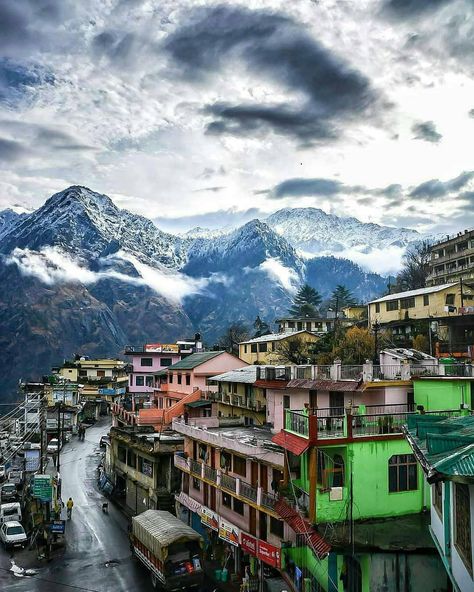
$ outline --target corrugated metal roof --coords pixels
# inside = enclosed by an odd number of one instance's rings
[[[350,380],[344,381],[320,380],[314,380],[297,379],[288,381],[287,388],[293,388],[328,391],[336,391],[349,392],[358,390],[364,384],[360,381],[354,381]]]
[[[249,344],[262,342],[266,342],[277,341],[291,337],[300,335],[303,333],[307,333],[314,336],[314,333],[306,330],[299,330],[301,331],[287,332],[270,334],[259,337],[254,338],[246,341],[240,342],[240,344]]]
[[[200,400],[192,402],[188,403],[185,403],[185,407],[196,408],[211,405],[212,405],[212,402],[209,400]]]
[[[424,288],[397,293],[388,295],[375,300],[370,301],[369,304],[371,304],[393,300],[405,298],[439,292],[445,289],[458,285],[458,282],[454,282],[441,285]]]
[[[256,381],[257,368],[263,366],[257,366],[251,365],[238,369],[226,372],[212,377],[212,380],[223,382],[228,382],[245,383],[252,384]]]
[[[193,369],[202,364],[226,352],[222,351],[215,351],[211,352],[194,353],[184,358],[178,362],[168,367],[168,370],[189,370]]]
[[[300,456],[302,454],[308,449],[310,443],[308,438],[301,437],[283,430],[271,438],[272,442],[280,446],[296,455]]]

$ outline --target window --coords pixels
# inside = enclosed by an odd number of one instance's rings
[[[399,301],[397,300],[391,300],[386,303],[386,309],[387,311],[391,311],[398,310],[399,306]]]
[[[259,351],[263,353],[267,352],[267,348],[268,346],[267,342],[264,342],[259,344]]]
[[[445,304],[448,305],[454,305],[455,303],[455,294],[453,293],[447,293],[446,296]]]
[[[132,450],[128,450],[127,457],[127,465],[133,468],[136,468],[136,455]]]
[[[230,469],[231,463],[231,454],[225,451],[222,451],[220,455],[220,465],[222,470],[226,470]]]
[[[97,377],[105,377],[105,370],[97,370],[96,373]]]
[[[191,382],[191,378],[190,374],[186,374],[185,377],[185,382],[187,386],[189,386]]]
[[[120,462],[125,463],[126,463],[126,452],[127,452],[125,447],[119,445],[117,451],[117,457]]]
[[[222,504],[227,507],[230,508],[232,507],[232,497],[228,494],[224,492],[222,492]]]
[[[179,372],[177,375],[177,382],[180,386],[182,383],[182,376]]]
[[[240,475],[241,476],[245,477],[246,475],[246,458],[235,455],[233,455],[233,472]]]
[[[291,329],[295,328],[295,322],[293,321],[288,321],[288,328],[292,328]]]
[[[152,376],[146,376],[145,380],[146,382],[146,386],[149,387],[153,387],[154,385],[154,377]]]
[[[258,345],[257,343],[253,343],[252,345],[251,343],[251,353],[257,353],[258,349],[257,351],[257,345]]]
[[[135,382],[136,386],[144,386],[144,376],[136,376],[136,380]]]
[[[87,377],[87,370],[81,370],[83,369],[79,370],[79,374],[78,372],[79,377]]]
[[[138,456],[138,471],[149,477],[153,477],[153,464],[148,460],[140,456]]]
[[[433,499],[433,505],[436,510],[438,514],[440,519],[443,520],[442,509],[442,482],[440,481],[435,483],[434,484],[432,489]]]
[[[172,358],[161,358],[160,361],[160,366],[165,367],[167,367],[172,365]]]
[[[149,357],[145,358],[141,358],[141,366],[145,366],[150,367],[152,366],[152,358],[148,358]]]
[[[409,297],[400,300],[400,308],[403,309],[414,308],[415,306],[415,297]]]
[[[425,306],[429,306],[429,294],[425,294],[424,296],[423,294],[423,305]]]
[[[169,376],[169,383],[173,383],[173,373],[170,373]]]
[[[282,520],[277,519],[273,517],[270,517],[270,533],[278,537],[278,538],[283,539],[284,531],[284,524]]]
[[[394,455],[389,460],[389,493],[415,490],[418,488],[417,479],[417,464],[413,454],[409,454],[405,455]]]
[[[283,395],[283,408],[286,409],[290,409],[290,396],[288,395]]]
[[[472,550],[471,527],[470,497],[468,484],[454,483],[455,492],[455,546],[465,565],[472,575]]]
[[[198,491],[200,491],[201,484],[200,480],[194,477],[193,476],[192,484],[194,489]]]
[[[241,515],[244,515],[244,503],[241,501],[235,498],[233,498],[233,511]]]
[[[248,347],[246,343],[244,346],[244,353],[247,353],[247,349]]]
[[[375,306],[375,311],[376,313],[380,313],[380,303],[376,303]]]

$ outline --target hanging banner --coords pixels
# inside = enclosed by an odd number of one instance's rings
[[[206,526],[216,531],[219,531],[219,519],[218,515],[211,510],[203,506],[202,506],[200,511],[201,517],[201,523]]]
[[[179,353],[179,349],[178,345],[174,344],[165,344],[156,343],[152,344],[145,344],[145,352],[154,353]]]
[[[276,568],[280,568],[281,562],[280,549],[261,540],[258,540],[257,551],[257,556],[260,560],[269,565]]]
[[[238,547],[239,545],[239,531],[236,527],[229,523],[221,519],[219,522],[219,527],[218,536],[222,539],[231,544]]]
[[[25,451],[25,470],[28,472],[35,472],[39,470],[40,466],[40,450],[36,449],[29,449]]]
[[[180,494],[175,495],[175,499],[182,505],[186,507],[190,510],[197,513],[202,514],[202,506],[200,503],[193,499],[183,492],[178,493]]]
[[[241,548],[243,552],[256,557],[257,555],[257,539],[254,537],[243,532],[241,532]]]

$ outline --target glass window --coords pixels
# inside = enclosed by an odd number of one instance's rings
[[[258,349],[257,351],[257,345],[258,345],[257,343],[253,343],[252,345],[251,343],[251,353],[257,353]]]
[[[267,342],[264,342],[259,344],[259,351],[263,353],[267,352],[267,348],[268,346]]]
[[[245,477],[246,475],[246,460],[244,457],[236,456],[238,455],[233,455],[233,472],[240,475],[241,476]]]
[[[136,468],[136,455],[132,450],[128,450],[127,459],[127,465],[133,468]]]
[[[283,395],[283,408],[286,409],[290,409],[290,396],[288,395]]]
[[[173,383],[173,373],[170,373],[169,376],[169,383]]]
[[[141,366],[145,366],[149,367],[152,366],[153,360],[152,362],[152,358],[148,358],[149,357],[145,358],[141,358]]]
[[[442,512],[442,482],[441,481],[434,483],[432,490],[433,496],[433,505],[437,512],[441,520],[443,519]]]
[[[278,537],[278,538],[283,539],[284,531],[284,524],[282,520],[277,519],[273,517],[270,517],[270,533]]]
[[[117,451],[117,457],[120,462],[126,463],[126,448],[122,446],[119,445]]]
[[[400,308],[402,309],[406,309],[415,307],[415,297],[408,297],[410,298],[405,298],[400,300]]]
[[[154,385],[154,377],[152,376],[146,376],[146,386],[149,387],[153,387]]]
[[[244,515],[244,503],[241,501],[235,498],[233,498],[233,511],[241,515]]]
[[[288,321],[288,328],[292,328],[291,329],[295,328],[295,322],[293,321]]]
[[[417,476],[417,464],[414,455],[410,454],[405,455],[394,455],[389,460],[389,473],[388,477],[389,483],[389,492],[396,492],[409,491],[418,489]]]
[[[449,293],[447,294],[446,295],[446,299],[445,304],[448,305],[454,305],[455,303],[455,294],[453,293]]]
[[[228,494],[224,492],[222,492],[222,504],[227,507],[230,508],[232,507],[232,497]]]
[[[425,294],[423,297],[423,304],[424,306],[428,306],[429,304],[429,294]]]
[[[187,386],[189,386],[191,382],[191,378],[190,374],[186,374],[185,378],[185,382]]]
[[[397,300],[391,300],[386,303],[386,309],[387,311],[391,311],[398,310],[399,306],[399,301]]]
[[[193,476],[192,484],[194,489],[198,491],[200,491],[201,484],[200,480],[194,477]]]
[[[247,353],[247,349],[248,347],[246,343],[244,346],[244,353]]]
[[[455,546],[465,565],[472,575],[472,550],[471,527],[471,519],[470,502],[469,485],[460,483],[454,483],[455,492]]]
[[[375,311],[376,313],[380,313],[380,303],[376,303],[375,306]]]
[[[180,386],[182,383],[182,376],[179,372],[177,375],[177,382]]]
[[[163,367],[167,367],[172,365],[172,358],[161,358],[160,361],[160,365]]]
[[[153,477],[153,464],[148,460],[140,456],[138,456],[138,471],[149,477]]]
[[[144,386],[144,376],[136,376],[136,378],[135,382],[136,386]]]

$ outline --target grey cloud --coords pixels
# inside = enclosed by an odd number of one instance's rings
[[[74,151],[92,151],[97,149],[87,144],[80,142],[78,138],[55,126],[30,123],[20,121],[0,120],[0,130],[4,130],[12,134],[33,146],[41,150]]]
[[[3,138],[0,137],[0,161],[11,162],[17,161],[27,153],[27,151],[21,143],[16,141]]]
[[[194,192],[211,192],[216,193],[224,189],[226,187],[220,186],[213,186],[211,187],[207,187],[194,190]]]
[[[453,0],[387,0],[384,6],[384,10],[388,13],[400,18],[406,18],[417,17],[425,13],[429,13],[453,2]]]
[[[196,227],[200,227],[212,229],[221,229],[224,227],[235,227],[246,223],[256,218],[261,218],[267,215],[257,208],[251,208],[243,211],[237,211],[233,209],[224,210],[223,209],[212,212],[190,216],[171,218],[159,218],[154,220],[157,226],[161,229],[170,232],[183,232]]]
[[[427,198],[427,200],[433,199],[444,196],[452,192],[458,191],[464,187],[474,176],[474,171],[464,172],[452,179],[445,182],[443,182],[438,179],[433,179],[422,183],[413,189],[410,193],[410,197],[420,197]]]
[[[474,118],[474,108],[472,109],[468,112],[469,117]]]
[[[438,143],[442,139],[442,135],[437,131],[434,122],[430,121],[425,122],[421,122],[417,123],[412,126],[412,131],[415,135],[415,139],[418,139],[433,143]]]
[[[289,90],[302,93],[306,98],[305,104],[296,109],[283,105],[240,105],[218,104],[208,107],[208,112],[219,115],[219,119],[208,125],[208,133],[242,133],[271,128],[278,133],[291,134],[304,141],[310,138],[331,138],[336,136],[333,126],[336,119],[349,119],[376,108],[377,95],[367,78],[336,57],[308,34],[304,28],[285,16],[262,10],[250,10],[222,5],[217,7],[195,10],[192,23],[179,29],[168,37],[165,47],[175,63],[181,67],[183,75],[192,80],[203,79],[221,68],[230,67],[233,60],[238,59],[259,76],[265,76]]]
[[[272,192],[272,196],[277,199],[288,197],[294,197],[318,195],[318,196],[333,195],[340,193],[343,186],[341,182],[329,179],[319,178],[308,179],[302,178],[294,178],[285,181],[277,185]]]

